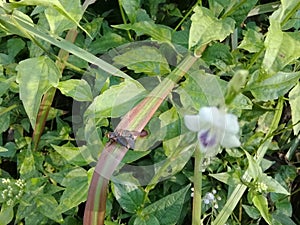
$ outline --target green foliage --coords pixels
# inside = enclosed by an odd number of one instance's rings
[[[36,0],[0,1],[0,204],[0,224],[82,224],[84,203],[86,202],[90,183],[98,157],[107,154],[106,146],[117,145],[100,169],[95,169],[95,175],[113,174],[107,192],[105,224],[163,224],[192,224],[192,207],[191,186],[197,182],[194,153],[197,146],[196,134],[188,131],[183,122],[183,115],[196,114],[202,106],[217,106],[237,115],[239,119],[241,147],[221,150],[217,157],[202,162],[202,196],[215,190],[217,207],[202,202],[202,211],[198,213],[204,224],[258,224],[263,220],[270,225],[298,224],[300,220],[298,199],[299,183],[297,179],[300,121],[300,61],[299,15],[300,5],[299,0],[283,0],[263,4],[258,0],[242,1],[217,0],[201,1],[127,0],[111,1],[86,1],[83,8],[80,1],[57,0],[53,1]],[[123,139],[119,137],[109,139],[107,134],[117,128],[120,121],[125,123],[133,119],[134,127],[140,127],[139,121],[143,122],[144,132],[132,131],[135,141],[135,148],[127,151],[126,155],[118,158]],[[124,122],[124,115],[145,99],[149,101],[144,106],[144,119],[134,114]],[[182,61],[185,66],[190,53],[196,55],[195,62],[190,62],[190,67],[177,81],[175,72],[182,72]],[[161,104],[155,112],[149,105],[161,100]],[[170,84],[174,84],[172,89],[159,89]]]

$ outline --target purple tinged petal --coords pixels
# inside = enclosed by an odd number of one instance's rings
[[[217,140],[215,139],[217,139],[216,135],[210,133],[213,133],[209,130],[204,130],[203,132],[201,131],[200,130],[199,135],[198,137],[201,144],[205,147],[211,147],[216,145],[217,144]]]

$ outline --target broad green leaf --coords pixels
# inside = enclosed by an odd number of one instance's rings
[[[166,0],[152,0],[148,2],[147,1],[147,5],[148,5],[151,16],[151,18],[156,18],[159,8],[159,5],[166,2]],[[144,4],[146,3],[145,1]]]
[[[233,57],[231,53],[230,47],[221,43],[213,43],[212,45],[208,46],[204,53],[203,52],[202,59],[209,65],[217,65],[219,61],[221,61],[227,64],[232,64]]]
[[[135,71],[135,73],[145,73],[151,76],[152,75],[164,75],[168,73],[170,73],[170,69],[168,65],[168,63],[166,59],[159,51],[159,50],[154,47],[144,46],[140,46],[142,47],[135,48],[115,57],[114,58],[114,62],[118,64],[120,64],[127,67],[127,68]]]
[[[10,113],[7,112],[2,114],[2,112],[6,111],[7,108],[0,107],[0,116],[1,114],[0,119],[0,134],[8,129],[10,125]]]
[[[274,74],[281,70],[287,65],[291,63],[295,60],[300,57],[300,35],[296,32],[282,32],[281,30],[280,21],[270,18],[270,26],[265,40],[265,44],[266,50],[262,64],[263,68],[269,76]]]
[[[255,195],[252,200],[255,206],[260,212],[260,213],[266,222],[270,225],[272,225],[271,220],[271,218],[268,209],[268,202],[267,198],[261,195]]]
[[[189,131],[188,133],[186,133],[176,137],[163,142],[163,147],[168,158],[155,166],[156,172],[155,176],[159,176],[161,178],[160,179],[172,176],[181,171],[186,164],[191,158],[193,154],[195,149],[195,145],[194,136],[190,135]],[[167,169],[161,169],[163,168],[169,168]]]
[[[49,221],[48,217],[47,217],[40,213],[35,211],[34,209],[32,212],[25,217],[25,224],[38,225],[45,224],[49,223]]]
[[[255,208],[256,207],[246,205],[242,205],[243,208],[247,214],[247,215],[253,219],[259,219],[260,215],[259,211]]]
[[[88,190],[88,179],[86,171],[80,167],[76,168],[65,175],[64,179],[62,180],[61,185],[65,186],[66,187],[60,199],[59,204],[57,211],[61,213],[65,212],[73,208],[73,207],[77,207],[82,202],[86,201]]]
[[[223,173],[211,174],[208,175],[230,186],[234,186],[238,184],[241,184],[240,175],[236,173],[222,172]]]
[[[265,183],[263,184],[267,185],[267,191],[269,192],[273,192],[288,195],[290,194],[280,183],[271,177],[266,175],[267,174],[262,174],[262,175],[259,179],[259,181]]]
[[[58,17],[62,16],[73,22],[76,26],[80,27],[83,31],[85,31],[82,26],[78,22],[81,17],[82,13],[81,8],[82,7],[78,8],[80,5],[80,1],[77,0],[77,4],[73,4],[73,1],[61,0],[53,0],[49,1],[39,0],[24,0],[12,3],[10,3],[18,6],[19,5],[31,6],[32,5],[39,5],[47,7],[49,7],[50,13],[48,12],[48,21],[53,28],[54,28],[58,27],[59,21],[54,27],[54,23],[52,24],[51,24],[55,18],[53,18],[53,11],[51,13],[51,10],[56,10],[59,14],[57,14]],[[64,5],[65,3],[67,7],[65,10]],[[61,1],[64,1],[64,4],[61,3]],[[71,9],[73,5],[74,9]],[[71,13],[68,12],[71,11]],[[47,13],[47,8],[46,11]]]
[[[172,29],[167,26],[156,24],[152,21],[143,21],[132,24],[128,24],[114,25],[113,27],[120,29],[129,30],[134,30],[138,36],[144,35],[148,35],[152,37],[154,39],[158,41],[165,42],[171,42],[172,34]]]
[[[85,117],[90,118],[118,117],[122,116],[132,108],[137,102],[143,98],[145,94],[145,90],[139,83],[135,82],[125,79],[126,80],[118,85],[112,86],[102,94],[96,97],[92,103],[85,112]]]
[[[14,57],[25,47],[25,43],[22,39],[18,38],[12,38],[14,39],[9,39],[7,42],[7,47],[9,56]]]
[[[131,23],[134,23],[136,20],[136,16],[137,12],[140,7],[141,3],[141,0],[121,0],[120,2],[126,13]]]
[[[161,224],[159,220],[154,216],[152,215],[148,215],[143,217],[139,215],[138,215],[134,221],[133,225],[159,225]]]
[[[76,147],[69,146],[67,145],[61,146],[51,145],[54,149],[56,151],[71,164],[79,166],[89,165],[88,164],[94,161],[89,150],[86,146]]]
[[[237,25],[240,25],[246,19],[248,14],[253,7],[255,6],[258,1],[259,0],[243,0],[245,1],[236,0],[227,2],[227,5],[224,1],[220,0],[218,1],[220,2],[222,1],[224,6],[228,7],[225,12],[223,16],[224,17],[228,17],[228,16],[234,19],[235,20]]]
[[[67,51],[80,58],[98,66],[100,68],[109,74],[116,76],[123,77],[121,78],[133,79],[120,70],[119,70],[110,64],[81,48],[57,36],[55,37],[48,35],[46,30],[40,32],[40,29],[37,29],[29,17],[25,14],[17,10],[15,10],[12,15],[0,14],[0,28],[3,30],[8,30],[12,33],[29,38],[32,40],[37,41],[38,38],[52,44]]]
[[[134,150],[136,151],[128,151],[122,160],[122,163],[131,163],[147,155],[152,151],[148,150],[150,151],[140,151]]]
[[[57,86],[57,87],[64,95],[72,97],[74,100],[79,101],[92,101],[93,99],[91,89],[88,83],[84,80],[73,79],[69,79],[69,80],[59,82]]]
[[[135,184],[139,182],[129,173],[127,174],[123,174],[122,178],[123,178],[120,182],[116,182],[112,183],[112,190],[115,197],[118,202],[123,209],[127,212],[131,213],[135,213],[142,207],[144,200],[145,194],[144,190],[140,187]],[[120,179],[120,176],[117,178]]]
[[[296,135],[299,133],[300,129],[300,123],[298,123],[300,120],[300,83],[298,82],[296,86],[290,91],[289,96],[289,102],[291,107],[292,123],[297,125],[293,126],[293,128],[294,134]],[[296,124],[297,123],[299,124]]]
[[[246,70],[237,70],[231,80],[229,82],[226,89],[225,96],[225,101],[226,105],[229,105],[242,90],[244,88],[247,81],[247,76],[248,78],[249,72]]]
[[[203,71],[197,71],[191,73],[176,91],[180,96],[181,103],[182,103],[184,108],[189,108],[193,107],[197,112],[200,107],[206,106],[210,106],[223,105],[225,101],[224,96],[227,84],[227,82],[214,75],[205,74]],[[231,110],[251,109],[252,102],[245,96],[240,93],[233,101],[230,106]]]
[[[65,0],[60,0],[61,5],[65,11],[69,14],[69,16],[73,18],[73,20],[71,20],[63,14],[52,7],[47,8],[45,11],[45,15],[48,21],[50,27],[50,31],[59,35],[64,31],[67,30],[74,28],[77,25],[73,22],[76,21],[77,23],[80,21],[82,14],[82,9],[80,0],[71,0],[73,1]]]
[[[290,72],[292,73],[284,72],[279,72],[275,74],[271,77],[265,79],[265,74],[259,73],[259,71],[257,71],[252,74],[250,79],[247,85],[246,89],[250,91],[256,99],[262,101],[266,101],[274,99],[276,99],[281,96],[284,96],[298,81],[300,77],[300,72]]]
[[[259,32],[253,29],[249,29],[243,33],[244,37],[242,41],[238,47],[239,48],[243,49],[251,53],[255,53],[260,51],[264,46],[263,39],[263,35]]]
[[[274,220],[281,223],[283,225],[297,225],[290,217],[282,213],[281,210],[276,210],[273,214],[272,212],[272,216],[271,214],[273,220]]]
[[[142,210],[142,214],[143,216],[152,215],[157,218],[158,222],[159,221],[160,225],[166,225],[175,224],[177,223],[181,213],[184,202],[185,197],[190,187],[190,184],[182,189],[176,192],[166,196],[155,202],[151,204]]]
[[[293,211],[293,207],[291,201],[290,203],[290,198],[287,198],[285,195],[276,193],[272,192],[274,193],[270,193],[271,201],[275,204],[276,210],[280,211],[280,213],[285,215],[289,217],[292,217]]]
[[[117,47],[128,42],[124,37],[115,33],[107,33],[105,34],[99,38],[95,39],[88,48],[91,53],[94,54],[102,54],[106,52],[110,49]]]
[[[206,8],[197,6],[194,10],[194,13],[191,18],[192,22],[190,30],[189,45],[189,49],[196,46],[201,46],[210,42],[214,40],[218,40],[223,41],[228,35],[234,31],[234,27],[235,21],[230,18],[220,19],[216,18],[210,10]]]
[[[256,181],[259,178],[257,177],[261,177],[262,173],[262,171],[260,167],[256,161],[254,159],[249,153],[245,151],[248,161],[249,165],[248,164],[248,169],[247,169],[250,176]]]
[[[22,179],[26,179],[34,177],[38,177],[40,175],[37,170],[36,165],[35,166],[36,161],[31,150],[30,149],[26,149],[28,150],[24,152],[23,162],[22,160],[20,168],[20,174]]]
[[[296,12],[296,11],[300,9],[300,2],[297,0],[281,0],[281,7],[272,14],[271,18],[277,21],[283,25],[284,25],[287,23],[287,19],[291,18]]]
[[[24,106],[26,112],[30,120],[32,127],[35,127],[36,118],[38,113],[39,108],[42,97],[51,87],[56,87],[59,81],[61,75],[58,69],[53,61],[47,57],[43,56],[36,58],[31,58],[24,60],[20,62],[16,69],[18,71],[17,76],[17,82],[19,83],[20,91],[20,98]]]
[[[42,194],[44,195],[40,195],[35,198],[36,204],[36,209],[45,216],[59,223],[61,223],[63,222],[63,218],[60,212],[57,211],[58,204],[55,198],[51,195],[50,195]]]
[[[9,206],[5,205],[7,204],[2,204],[0,214],[0,225],[5,225],[9,224],[12,220],[14,215],[14,212],[13,205]]]

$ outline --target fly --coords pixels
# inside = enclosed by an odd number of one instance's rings
[[[135,143],[135,137],[138,136],[139,136],[143,137],[147,135],[147,133],[146,131],[138,132],[133,132],[126,130],[121,130],[123,131],[119,131],[109,132],[108,135],[107,135],[110,140],[116,142],[121,145],[129,149],[134,149]],[[137,136],[136,134],[136,133],[140,133]]]

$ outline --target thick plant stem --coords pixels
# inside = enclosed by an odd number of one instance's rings
[[[203,160],[201,152],[199,148],[199,145],[196,146],[198,146],[195,150],[194,154],[195,160],[194,173],[194,177],[193,181],[194,185],[193,206],[192,215],[192,225],[199,225],[203,224],[201,222],[202,196],[201,198],[202,192],[202,164]]]
[[[36,150],[45,126],[46,121],[56,92],[56,88],[52,87],[48,91],[43,97],[40,106],[35,126],[34,131],[32,137],[34,150]],[[74,42],[76,38],[78,33],[76,29],[71,29],[73,30],[69,30],[67,34],[65,39],[70,42]],[[65,51],[66,50],[61,49],[58,55],[59,59],[63,59],[61,60],[66,62],[69,56],[69,52]],[[58,60],[57,59],[56,64],[60,71],[62,73],[65,67],[65,64]]]
[[[86,205],[84,216],[84,225],[104,225],[105,213],[106,191],[107,190],[108,180],[115,170],[128,150],[126,147],[118,145],[115,142],[107,145],[101,154],[96,166],[91,185],[88,194],[88,199]],[[177,69],[173,70],[170,75],[161,82],[147,97],[124,116],[116,129],[123,130],[128,130],[141,131],[149,121],[160,105],[172,90],[176,84],[196,61],[196,57],[189,55],[180,63]]]

